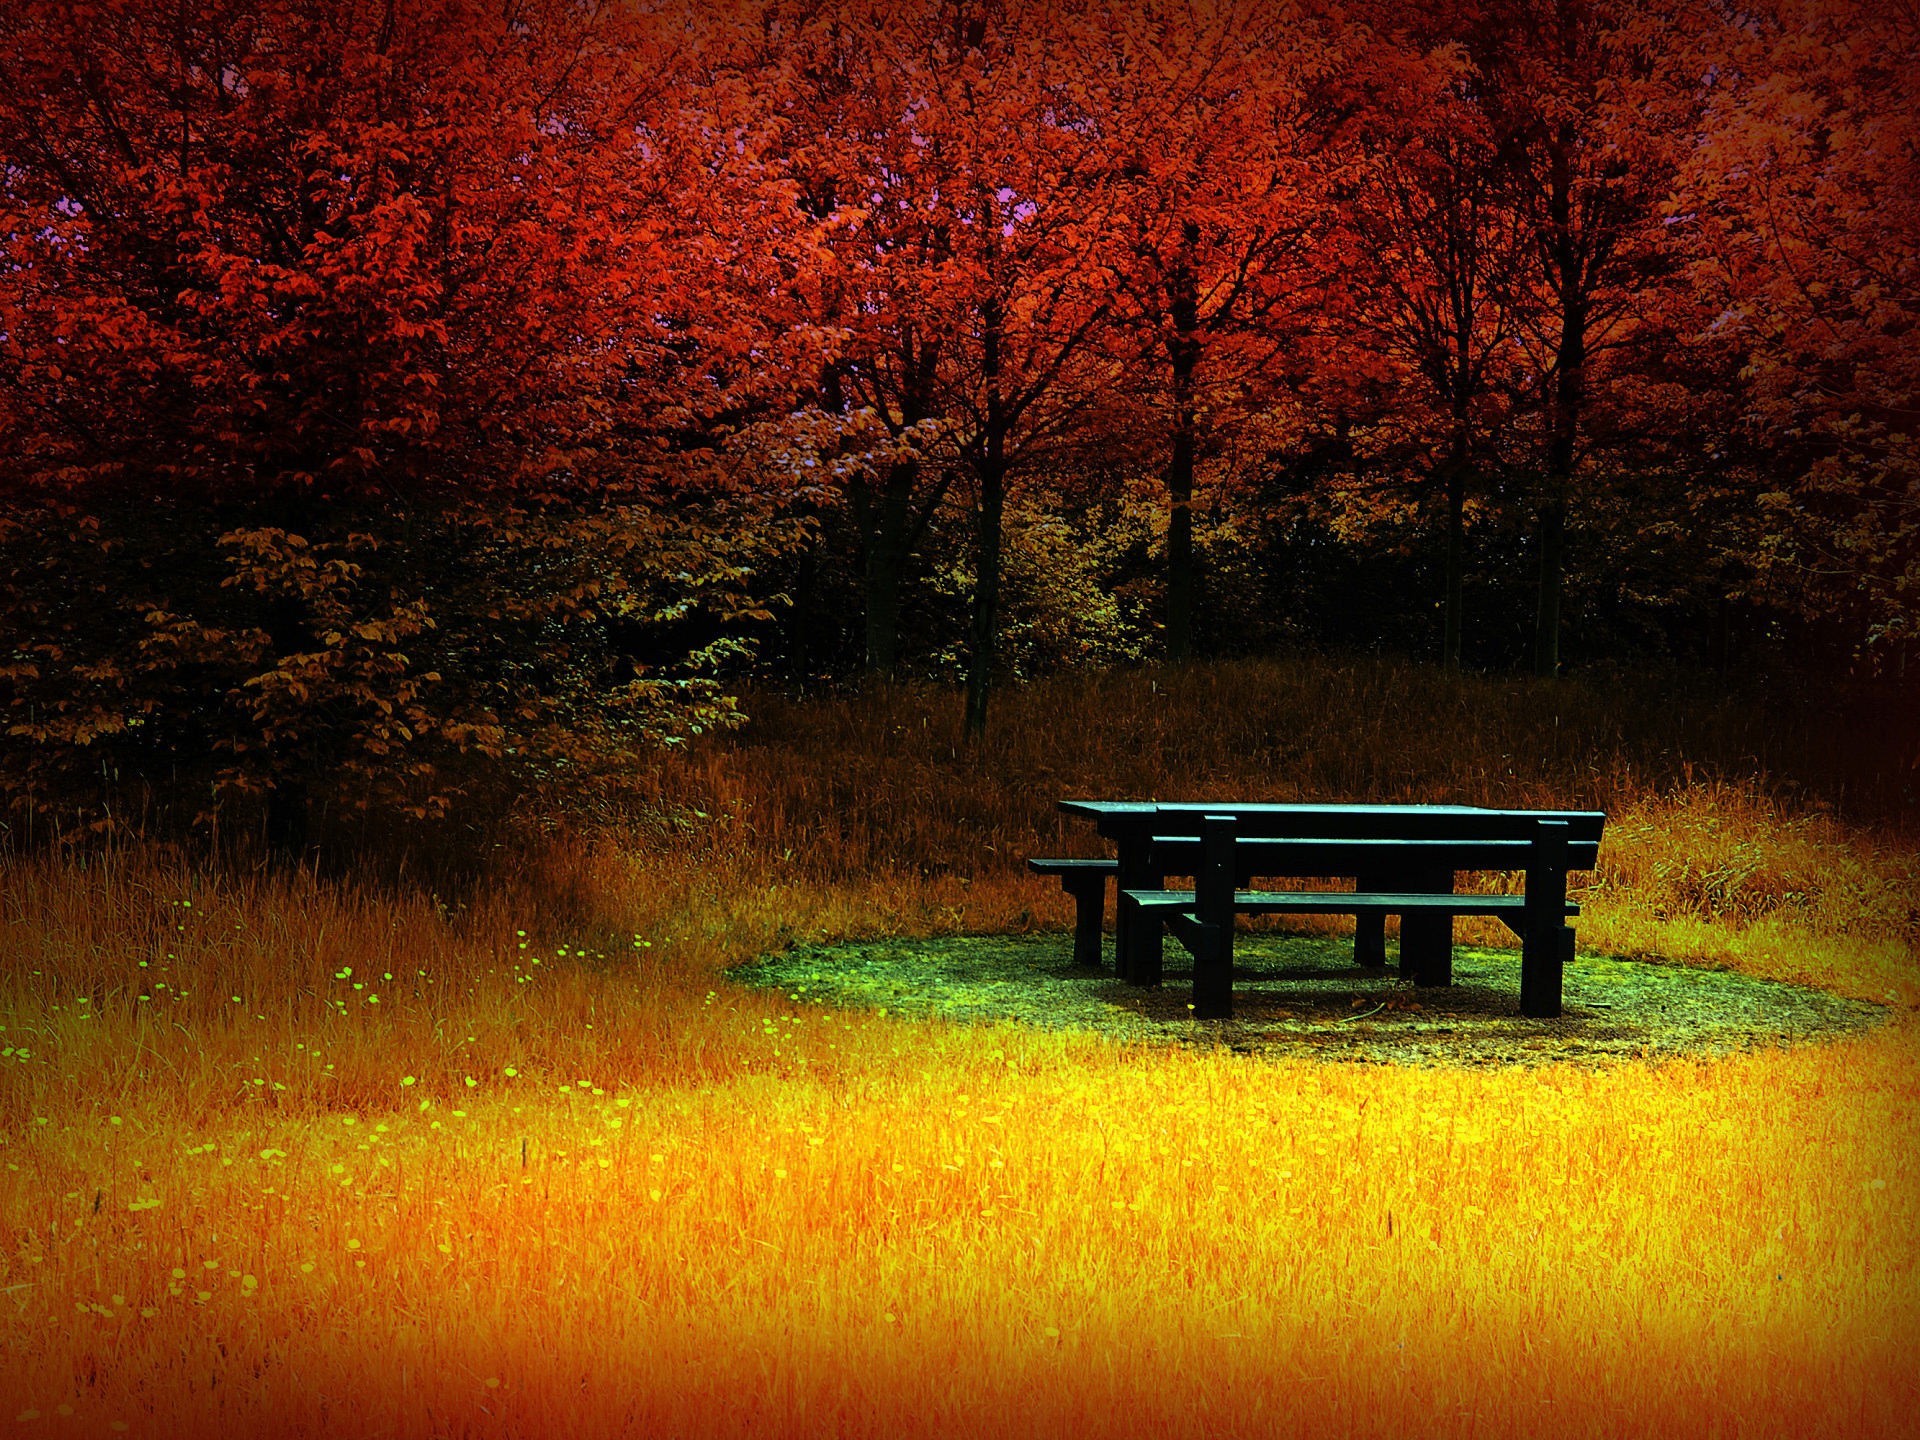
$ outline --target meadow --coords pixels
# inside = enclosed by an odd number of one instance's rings
[[[1920,839],[1897,807],[1860,814],[1828,770],[1849,748],[1738,702],[1674,694],[1665,681],[1525,682],[1301,661],[1065,677],[1004,693],[985,750],[961,743],[952,693],[904,687],[848,698],[750,697],[751,727],[662,760],[618,827],[557,830],[462,888],[213,868],[162,848],[0,859],[0,1417],[22,1434],[507,1436],[720,1435],[1898,1436],[1920,1434],[1920,965]],[[730,983],[724,968],[802,939],[1052,931],[1065,943],[1071,903],[1021,860],[1095,846],[1052,806],[1065,793],[1600,805],[1610,816],[1601,866],[1580,889],[1582,949],[1811,984],[1886,1007],[1886,1022],[1863,1037],[1713,1057],[1481,1067],[1338,1064],[848,1011]]]

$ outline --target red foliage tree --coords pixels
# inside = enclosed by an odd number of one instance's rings
[[[1680,37],[1706,18],[1704,8],[1683,0],[1664,5],[1624,5],[1605,0],[1514,0],[1469,10],[1463,35],[1478,70],[1485,108],[1504,156],[1509,200],[1526,234],[1528,259],[1509,295],[1518,331],[1530,344],[1544,415],[1537,539],[1539,572],[1534,647],[1535,673],[1548,677],[1558,672],[1567,510],[1596,402],[1622,368],[1611,357],[1627,348],[1647,315],[1649,296],[1676,261],[1664,210],[1697,101],[1698,82],[1686,70]]]
[[[0,433],[10,646],[4,678],[14,793],[44,797],[99,766],[147,786],[182,768],[216,792],[262,795],[271,839],[297,849],[316,786],[346,805],[370,798],[427,814],[449,795],[444,761],[462,751],[567,759],[555,725],[582,684],[610,693],[622,656],[602,654],[619,624],[686,600],[648,595],[642,555],[699,539],[662,530],[637,509],[666,449],[705,449],[785,364],[783,312],[763,301],[801,237],[778,223],[785,193],[752,144],[723,25],[708,23],[696,48],[665,18],[537,0],[511,5],[216,0],[165,9],[121,3],[10,6],[0,24],[0,331],[8,356]],[[610,733],[636,739],[677,724],[673,695],[641,679]],[[565,548],[555,527],[589,503],[602,514]],[[516,658],[497,643],[512,627],[547,638]]]
[[[1354,187],[1351,208],[1360,257],[1358,322],[1362,336],[1392,360],[1429,417],[1419,428],[1430,436],[1427,473],[1444,498],[1445,550],[1442,664],[1456,669],[1461,661],[1466,504],[1490,437],[1510,412],[1519,380],[1512,297],[1523,255],[1524,232],[1507,193],[1502,155],[1489,118],[1475,102],[1476,76],[1455,46],[1439,42],[1422,61],[1411,54],[1387,100],[1369,113],[1362,177]]]
[[[785,86],[772,104],[788,122],[792,171],[803,205],[822,224],[821,320],[836,329],[842,346],[821,382],[830,406],[862,416],[885,437],[845,471],[867,551],[867,663],[880,672],[893,667],[900,589],[908,552],[952,480],[973,500],[967,729],[982,731],[994,666],[1003,522],[1009,483],[1060,452],[1098,391],[1090,372],[1107,373],[1098,345],[1110,315],[1116,216],[1080,77],[1065,57],[1091,19],[1073,7],[1017,16],[1000,6],[932,2],[914,6],[833,5],[776,12]],[[928,467],[943,473],[930,495],[921,484]]]
[[[1864,0],[1779,1],[1743,9],[1743,21],[1694,48],[1694,64],[1712,81],[1700,143],[1690,152],[1674,210],[1691,247],[1691,271],[1708,320],[1699,340],[1744,359],[1737,400],[1755,462],[1746,469],[1745,521],[1726,547],[1740,597],[1766,599],[1835,626],[1842,645],[1860,645],[1895,668],[1920,634],[1920,348],[1920,124],[1912,98],[1920,89],[1920,22],[1910,8]]]
[[[1076,62],[1101,98],[1097,122],[1126,216],[1120,323],[1133,331],[1143,391],[1164,416],[1164,483],[1167,501],[1165,648],[1168,659],[1183,660],[1191,653],[1197,581],[1192,518],[1198,468],[1208,453],[1222,451],[1245,422],[1288,404],[1302,368],[1298,352],[1303,336],[1337,293],[1348,259],[1334,199],[1346,177],[1339,139],[1350,116],[1340,97],[1340,72],[1353,63],[1358,38],[1338,21],[1225,0],[1215,4],[1152,4],[1105,13]]]

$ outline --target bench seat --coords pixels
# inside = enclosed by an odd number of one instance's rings
[[[1105,903],[1106,881],[1118,873],[1118,860],[1103,858],[1028,858],[1027,866],[1033,873],[1056,876],[1065,891],[1074,897],[1076,904],[1073,963],[1079,968],[1100,969],[1100,939]]]
[[[1068,878],[1089,875],[1103,877],[1117,874],[1118,861],[1110,858],[1029,858],[1026,863],[1029,869],[1036,873],[1060,876],[1064,880]]]
[[[1401,915],[1420,912],[1477,916],[1520,917],[1528,907],[1525,895],[1495,894],[1355,892],[1297,892],[1236,890],[1232,899],[1235,913],[1274,914],[1358,914],[1375,911]],[[1153,914],[1191,912],[1197,905],[1196,893],[1189,890],[1127,890],[1122,893],[1143,912]],[[1563,906],[1567,917],[1579,916],[1579,904],[1568,900]]]

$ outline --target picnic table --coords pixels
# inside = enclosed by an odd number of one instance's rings
[[[1117,852],[1112,859],[1031,859],[1031,869],[1056,876],[1077,901],[1075,963],[1098,966],[1106,880],[1116,880],[1114,950],[1116,975],[1138,986],[1162,983],[1162,934],[1172,933],[1194,956],[1194,1012],[1198,1018],[1230,1017],[1233,918],[1239,914],[1354,914],[1356,961],[1369,968],[1384,967],[1386,916],[1401,916],[1401,975],[1424,987],[1450,985],[1454,915],[1490,915],[1502,919],[1523,941],[1521,1010],[1528,1017],[1560,1014],[1563,967],[1572,954],[1573,931],[1566,923],[1580,908],[1566,899],[1566,872],[1593,868],[1605,817],[1602,812],[1509,810],[1453,805],[1340,805],[1257,802],[1166,802],[1068,799],[1060,802],[1062,811],[1089,819]],[[1519,893],[1456,893],[1459,873],[1519,872],[1525,881]],[[1255,877],[1353,881],[1353,889],[1246,889]],[[1194,877],[1192,890],[1166,889],[1169,875]]]

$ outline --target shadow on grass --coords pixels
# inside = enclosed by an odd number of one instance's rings
[[[1731,1052],[1860,1033],[1880,1022],[1883,1007],[1728,971],[1579,954],[1565,973],[1563,1015],[1531,1020],[1519,1014],[1519,952],[1456,946],[1451,987],[1420,989],[1401,982],[1395,970],[1368,971],[1353,964],[1350,939],[1253,934],[1236,939],[1234,1019],[1196,1023],[1188,1014],[1190,970],[1178,944],[1166,944],[1167,984],[1154,990],[1070,966],[1071,937],[1063,934],[1026,935],[873,940],[795,947],[730,971],[738,983],[784,990],[799,999],[902,1016],[966,1022],[1009,1022],[1098,1033],[1120,1041],[1220,1046],[1247,1053],[1310,1054],[1333,1060],[1422,1064],[1521,1064]]]

